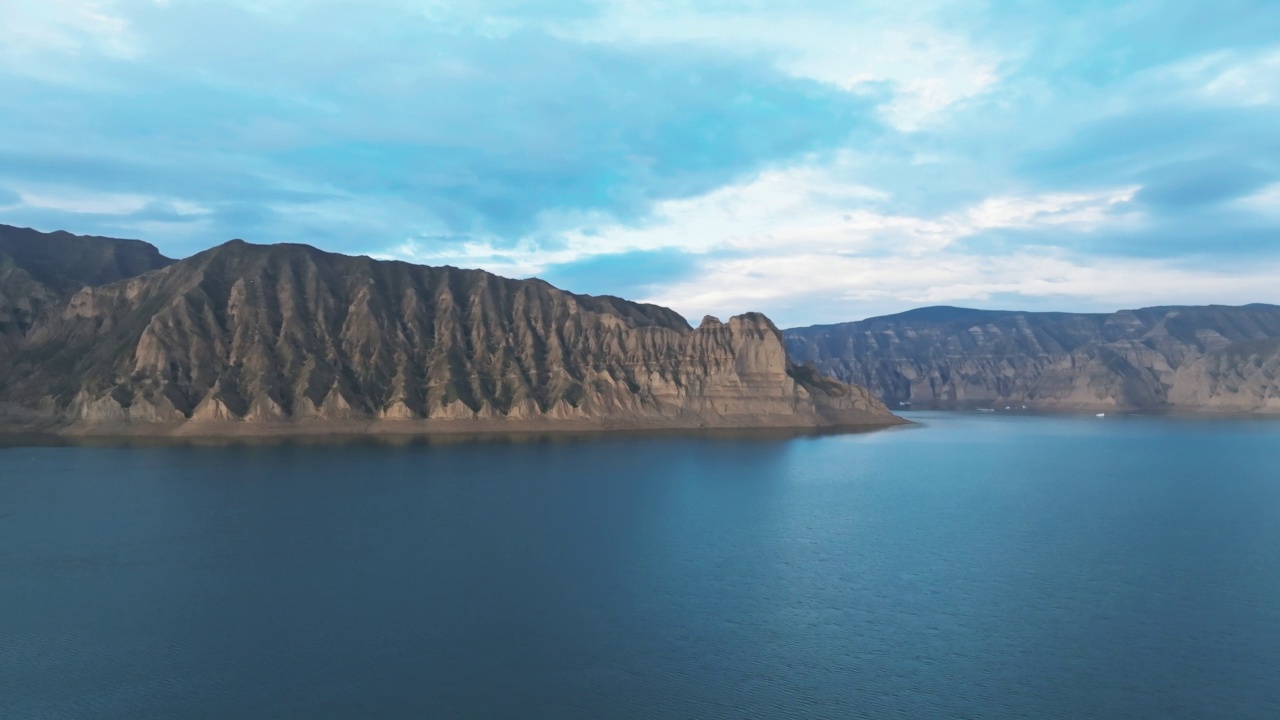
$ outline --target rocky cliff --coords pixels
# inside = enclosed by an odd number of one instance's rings
[[[1241,307],[1162,307],[1098,314],[1007,312],[938,307],[844,324],[793,329],[785,333],[791,356],[843,381],[863,385],[892,405],[909,402],[920,407],[962,407],[1022,404],[1044,408],[1174,408],[1249,411],[1280,410],[1280,359],[1275,339],[1280,337],[1280,306],[1252,305]]]
[[[0,403],[49,420],[107,432],[140,427],[210,434],[234,428],[318,427],[340,423],[397,430],[638,427],[797,427],[896,423],[896,419],[865,391],[824,378],[790,363],[780,333],[765,316],[747,313],[724,322],[707,317],[696,330],[669,309],[611,298],[573,295],[538,280],[509,280],[480,271],[428,267],[330,254],[302,245],[258,246],[236,241],[129,279],[83,287],[61,299],[41,298],[45,309],[23,328],[0,378]]]
[[[1264,340],[1237,342],[1220,349],[1212,351],[1181,366],[1175,374],[1168,392],[1168,400],[1172,405],[1216,409],[1280,412],[1280,339],[1273,338]]]

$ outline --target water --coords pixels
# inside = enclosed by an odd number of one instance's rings
[[[15,448],[0,450],[0,716],[4,718],[368,718],[372,717],[613,718],[1280,718],[1280,422],[1056,418],[917,413],[926,426],[870,434],[784,440],[641,437],[572,441],[387,447]]]

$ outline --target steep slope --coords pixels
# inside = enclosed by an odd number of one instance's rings
[[[1264,340],[1239,342],[1209,353],[1178,368],[1169,390],[1169,402],[1175,405],[1200,407],[1223,410],[1280,412],[1280,337]]]
[[[10,256],[0,251],[0,358],[13,351],[21,341],[44,309],[59,301],[60,297],[57,292],[35,279]]]
[[[0,376],[0,399],[65,420],[104,427],[162,422],[208,433],[226,425],[352,421],[446,424],[561,424],[588,427],[716,427],[892,424],[896,419],[865,392],[790,366],[780,332],[763,315],[747,314],[722,323],[710,318],[695,330],[671,310],[608,297],[573,296],[538,280],[515,281],[478,271],[426,267],[330,254],[302,245],[257,246],[235,241],[143,276],[78,291],[58,313],[46,313],[29,332],[9,371]]]
[[[43,233],[31,229],[0,225],[0,250],[34,279],[57,293],[72,293],[83,287],[101,285],[132,277],[165,267],[175,261],[161,255],[156,247],[142,241],[74,235],[64,232]]]
[[[106,284],[168,266],[174,261],[162,256],[155,247],[140,241],[78,236],[63,232],[43,233],[31,229],[0,225],[0,356],[13,351],[43,311],[84,287]]]
[[[971,310],[958,308],[929,308],[851,323],[786,330],[788,349],[796,362],[812,362],[818,369],[843,381],[863,385],[889,403],[909,402],[922,406],[967,406],[1017,403],[1045,407],[1081,407],[1270,409],[1261,399],[1275,393],[1274,372],[1268,377],[1265,365],[1255,372],[1240,363],[1258,356],[1243,351],[1255,342],[1280,337],[1280,306],[1251,306],[1159,307],[1105,314],[1038,313]],[[1234,379],[1248,373],[1250,389],[1243,389]]]

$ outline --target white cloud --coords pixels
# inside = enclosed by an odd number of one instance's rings
[[[10,63],[10,70],[27,70],[40,75],[38,62],[27,62],[49,54],[76,54],[89,51],[116,58],[133,58],[140,54],[140,48],[127,21],[113,2],[94,2],[87,0],[40,0],[34,3],[23,0],[0,0],[0,57],[6,57]]]
[[[75,213],[88,213],[118,215],[124,215],[138,211],[147,206],[154,199],[146,196],[127,194],[96,193],[74,189],[53,190],[19,191],[24,206]]]
[[[1200,101],[1223,105],[1244,106],[1264,105],[1280,103],[1280,46],[1274,46],[1252,54],[1226,50],[1209,53],[1161,67],[1150,73],[1147,79],[1156,83],[1170,83],[1180,87]]]
[[[382,253],[374,254],[374,258],[400,260],[429,265],[450,265],[465,268],[482,269],[506,277],[524,278],[538,275],[554,265],[572,262],[591,255],[576,249],[547,250],[530,240],[523,240],[510,247],[500,247],[491,242],[481,241],[437,241],[421,238],[409,238],[399,245]]]
[[[1247,105],[1271,104],[1280,102],[1280,49],[1274,49],[1268,52],[1228,67],[1215,74],[1202,88],[1203,94],[1212,99]]]
[[[1073,264],[1068,259],[1022,253],[994,258],[963,255],[953,249],[954,242],[979,232],[996,229],[1057,228],[1069,233],[1141,223],[1141,214],[1124,206],[1135,194],[1137,187],[1106,188],[1091,192],[992,196],[966,209],[930,218],[891,212],[892,196],[851,179],[851,159],[846,155],[833,163],[768,171],[748,181],[693,198],[661,202],[643,226],[592,223],[590,217],[548,218],[547,222],[574,229],[559,233],[552,248],[529,237],[510,247],[481,240],[450,244],[410,241],[388,252],[387,256],[431,264],[452,264],[521,277],[541,274],[557,265],[623,252],[675,250],[702,256],[698,273],[686,282],[663,284],[646,300],[668,305],[692,317],[774,307],[809,297],[823,297],[832,308],[904,298],[921,303],[975,300],[997,293],[1018,293],[1086,295],[1094,290],[1112,292],[1129,277],[1115,268]]]
[[[784,309],[773,314],[781,324],[841,321],[933,304],[987,304],[991,299],[1013,295],[1050,300],[1057,309],[1135,307],[1169,302],[1170,288],[1177,288],[1180,303],[1249,303],[1274,294],[1274,278],[1280,275],[1280,264],[1273,263],[1236,272],[1214,272],[1186,269],[1165,261],[1122,259],[1080,260],[1058,253],[1020,252],[1006,256],[986,257],[950,254],[922,260],[902,257],[845,257],[804,253],[713,262],[698,278],[664,288],[643,300],[671,307],[691,318],[710,313],[722,316],[754,309]]]
[[[196,217],[210,214],[210,210],[196,203],[180,199],[167,199],[137,194],[93,192],[71,187],[29,187],[15,193],[21,199],[17,206],[70,213],[126,216],[141,211],[149,207],[162,207],[167,211],[183,216]]]
[[[1252,212],[1280,217],[1280,183],[1275,183],[1265,187],[1253,194],[1236,200],[1234,204],[1241,208]]]
[[[553,26],[553,31],[574,39],[621,44],[698,42],[720,46],[731,52],[771,52],[777,55],[780,70],[861,93],[883,83],[891,89],[892,97],[879,109],[886,120],[901,130],[914,131],[934,122],[951,106],[991,90],[1000,79],[1000,66],[1007,59],[993,50],[977,47],[967,36],[938,27],[927,3],[896,3],[839,12],[832,8],[778,10],[765,13],[750,10],[705,10],[683,2],[640,2],[613,0],[600,16],[576,23]]]
[[[73,192],[63,187],[24,187],[24,207],[108,216],[105,227],[154,228],[162,243],[187,229],[202,242],[213,232],[276,232],[270,238],[322,242],[332,249],[361,250],[418,231],[383,256],[529,277],[575,262],[628,252],[692,253],[696,276],[653,286],[652,297],[692,315],[808,305],[832,319],[851,318],[863,308],[1018,296],[1074,299],[1104,304],[1273,298],[1266,263],[1229,277],[1157,260],[1085,259],[1054,250],[1018,249],[982,256],[973,235],[1005,229],[1075,237],[1095,230],[1154,225],[1160,209],[1131,201],[1137,188],[1127,184],[1146,167],[1200,155],[1243,153],[1228,138],[1190,139],[1175,150],[1117,147],[1111,165],[1093,161],[1091,123],[1134,120],[1133,136],[1140,139],[1147,111],[1280,103],[1280,45],[1260,52],[1227,49],[1126,76],[1101,77],[1116,28],[1099,24],[1100,43],[1064,40],[1026,54],[1054,68],[1016,67],[1020,44],[1063,29],[1009,18],[1002,40],[992,30],[991,8],[939,12],[939,0],[781,3],[674,0],[599,0],[597,13],[573,14],[547,3],[390,0],[366,7],[352,1],[232,0],[254,12],[226,12],[225,1],[169,4],[166,0],[0,0],[0,77],[22,73],[42,79],[76,78],[87,95],[48,94],[41,104],[15,91],[7,147],[22,149],[29,137],[69,158],[137,154],[158,166],[189,167],[193,178],[211,174],[235,191],[190,190],[199,203],[150,204],[178,188],[132,184],[143,195]],[[482,81],[543,62],[517,41],[492,67],[467,54],[470,43],[424,42],[472,35],[525,41],[540,29],[566,40],[579,65],[607,55],[576,43],[605,43],[679,61],[685,43],[721,53],[726,63],[769,58],[781,72],[875,98],[887,123],[914,134],[859,132],[857,146],[832,160],[761,160],[793,163],[701,195],[656,203],[640,223],[620,222],[605,211],[547,210],[537,231],[517,241],[496,237],[452,238],[440,218],[459,209],[452,229],[493,226],[466,220],[499,205],[478,192],[441,211],[430,193],[489,183],[516,157],[535,201],[593,207],[608,205],[608,173],[571,201],[537,195],[538,159],[561,155],[556,139],[591,136],[591,102],[569,115],[582,124],[549,123],[550,113],[476,109],[478,102],[521,91],[518,81],[467,94]],[[1280,185],[1234,203],[1246,223],[1280,216]],[[392,159],[399,144],[422,150],[421,185],[391,192],[409,174]],[[1066,147],[1087,171],[1044,169],[1046,153]],[[274,204],[266,190],[312,191],[315,201]],[[616,156],[629,163],[658,144],[619,136],[630,144]],[[660,109],[670,86],[665,81],[634,93]],[[559,109],[559,88],[550,86],[527,107]],[[633,89],[603,62],[599,87]],[[141,56],[139,82],[108,59]],[[205,219],[165,227],[166,209]],[[481,146],[473,162],[450,164],[451,152]],[[207,213],[200,204],[245,205],[248,212]],[[363,159],[359,147],[382,143],[393,149]],[[1042,191],[1067,171],[1069,190]],[[297,29],[294,43],[277,44],[281,28]],[[1135,23],[1154,6],[1128,4]],[[116,219],[141,210],[151,221]],[[1097,177],[1096,186],[1079,190],[1081,177]],[[1131,44],[1127,37],[1113,49],[1118,59]],[[235,51],[222,40],[234,35],[243,42]],[[131,122],[146,133],[112,130]],[[208,128],[199,122],[216,102]]]
[[[690,252],[733,251],[765,252],[801,248],[816,252],[841,253],[891,250],[895,255],[914,256],[945,249],[956,240],[987,229],[1059,226],[1082,230],[1134,219],[1135,213],[1117,213],[1116,208],[1134,197],[1137,187],[1110,188],[1088,193],[1057,193],[991,197],[964,211],[931,218],[894,213],[884,209],[892,198],[886,192],[846,179],[847,170],[838,162],[830,166],[793,168],[766,172],[747,182],[731,185],[699,197],[663,202],[656,207],[650,222],[640,228],[616,225],[589,233],[568,232],[569,246],[584,254],[677,248]]]
[[[1073,226],[1086,229],[1136,218],[1137,212],[1117,215],[1116,211],[1119,206],[1132,200],[1141,186],[1130,186],[1121,188],[1089,193],[1047,193],[1027,197],[1007,196],[989,198],[965,213],[966,226],[974,230],[993,228],[1025,228],[1041,226]]]
[[[615,241],[631,249],[681,248],[709,253],[698,276],[662,288],[644,300],[668,305],[692,317],[789,306],[808,298],[821,298],[821,305],[846,317],[856,307],[909,303],[975,302],[1003,293],[1134,301],[1145,287],[1153,301],[1159,301],[1162,282],[1183,283],[1185,273],[1169,271],[1159,264],[1081,263],[1053,250],[988,257],[956,252],[955,241],[990,229],[1054,228],[1073,233],[1141,223],[1141,213],[1122,210],[1138,187],[1109,188],[1087,193],[1053,193],[990,197],[967,209],[934,218],[888,213],[879,207],[889,198],[876,190],[843,184],[831,169],[806,168],[764,174],[752,182],[660,208],[662,222],[651,227],[603,233],[594,239],[604,247]],[[1144,287],[1143,274],[1152,279]]]

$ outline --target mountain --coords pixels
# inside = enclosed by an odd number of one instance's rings
[[[990,311],[937,306],[856,322],[791,329],[784,332],[789,352],[797,362],[806,362],[844,382],[862,385],[890,404],[911,403],[920,407],[962,407],[1023,404],[1043,408],[1204,409],[1253,412],[1280,412],[1280,306],[1250,305],[1246,306],[1158,307],[1099,314]]]
[[[1176,405],[1233,410],[1238,409],[1280,411],[1280,337],[1261,340],[1239,342],[1211,352],[1182,366],[1176,374],[1168,395],[1170,403]]]
[[[143,274],[50,297],[27,279],[12,285],[39,293],[45,309],[22,329],[0,378],[0,403],[24,423],[59,423],[81,432],[176,432],[205,434],[349,429],[394,431],[680,427],[800,427],[889,424],[900,422],[863,389],[847,386],[789,363],[780,331],[763,315],[745,313],[724,323],[707,317],[696,330],[670,309],[612,298],[574,295],[539,280],[509,280],[485,272],[336,255],[302,245],[256,245],[234,241],[175,263],[154,259],[136,266]],[[35,279],[38,273],[13,262],[15,270]]]
[[[166,258],[153,246],[141,241],[79,236],[64,232],[43,233],[30,229],[0,225],[0,357],[12,350],[44,310],[85,286],[104,284],[139,275],[171,264],[173,260]]]
[[[0,252],[12,259],[37,281],[58,292],[73,292],[85,286],[106,284],[168,266],[175,261],[162,255],[154,246],[142,241],[75,235],[65,232],[44,233],[30,229],[0,225]]]

